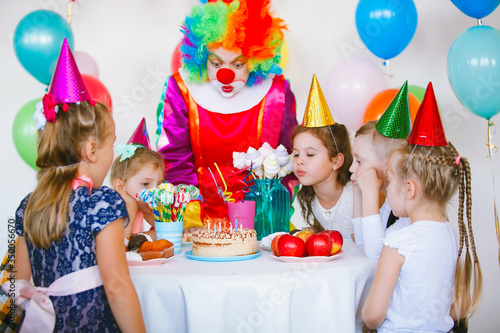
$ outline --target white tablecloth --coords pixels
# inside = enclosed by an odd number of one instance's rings
[[[191,248],[184,248],[182,254],[175,256],[162,265],[151,267],[131,267],[130,271],[141,305],[147,330],[152,333],[163,332],[246,332],[295,332],[299,333],[332,332],[347,333],[361,331],[361,307],[366,297],[375,272],[377,261],[366,258],[362,250],[358,249],[354,243],[346,240],[343,255],[335,260],[319,263],[285,263],[272,258],[270,252],[264,250],[260,257],[249,260],[233,262],[205,262],[190,260],[183,253]]]

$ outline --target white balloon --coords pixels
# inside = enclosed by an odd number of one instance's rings
[[[96,78],[99,78],[99,72],[96,61],[88,54],[82,51],[75,51],[74,53],[74,57],[81,74],[87,74],[92,76]]]
[[[348,58],[337,63],[330,72],[325,87],[325,95],[335,121],[344,124],[350,131],[357,131],[363,123],[364,115],[366,109],[369,103],[374,96],[387,88],[387,82],[383,73],[379,67],[369,60],[364,58]]]

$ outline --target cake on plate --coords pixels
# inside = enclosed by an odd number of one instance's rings
[[[192,244],[192,253],[194,256],[209,257],[220,257],[241,256],[253,254],[257,253],[257,240],[256,231],[253,229],[238,229],[237,231],[231,230],[226,231],[220,230],[215,231],[203,229],[196,232],[191,236]]]

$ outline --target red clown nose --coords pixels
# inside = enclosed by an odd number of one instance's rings
[[[223,84],[227,84],[231,83],[234,79],[235,78],[235,74],[232,70],[225,68],[221,68],[223,69],[219,69],[216,75],[218,81]]]

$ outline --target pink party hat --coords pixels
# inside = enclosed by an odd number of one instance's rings
[[[49,90],[49,94],[53,96],[56,104],[77,103],[75,102],[88,101],[92,99],[85,85],[74,58],[66,38],[65,38],[63,42],[60,54],[58,59]]]
[[[409,144],[427,146],[446,146],[447,142],[440,116],[440,115],[431,81],[429,83],[422,102],[416,115],[413,127],[408,137],[407,141]]]
[[[142,118],[141,122],[140,123],[132,135],[127,143],[128,144],[134,144],[132,143],[140,144],[148,148],[148,149],[152,149],[151,148],[150,142],[147,130],[145,118]]]

